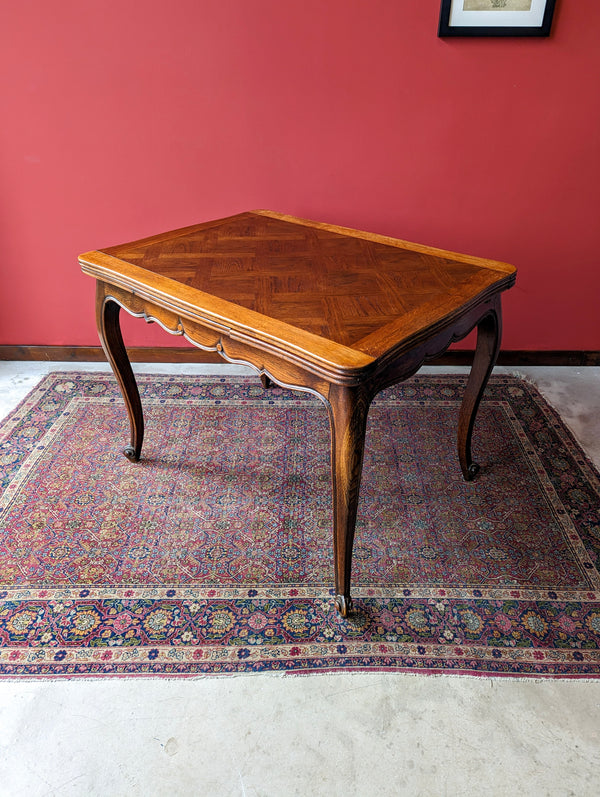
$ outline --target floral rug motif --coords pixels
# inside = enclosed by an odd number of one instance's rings
[[[127,416],[113,376],[100,373],[54,373],[47,376],[0,426],[0,677],[171,676],[260,671],[379,670],[549,677],[600,676],[600,478],[564,425],[534,387],[514,377],[493,376],[481,406],[473,440],[474,454],[482,469],[473,483],[463,481],[455,449],[457,417],[466,377],[449,375],[416,377],[377,396],[370,411],[353,565],[354,615],[344,620],[334,612],[328,417],[324,405],[313,396],[276,388],[263,390],[258,378],[139,376],[138,382],[145,410],[146,436],[141,462],[133,465],[120,454],[128,439]]]

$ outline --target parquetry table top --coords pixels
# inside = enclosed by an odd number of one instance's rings
[[[161,289],[160,278],[169,280],[163,290],[217,315],[221,322],[244,325],[299,345],[305,340],[316,351],[327,341],[330,356],[341,366],[370,363],[392,348],[409,348],[467,310],[470,305],[514,281],[514,267],[494,261],[452,253],[383,236],[303,220],[267,211],[253,211],[81,255],[83,270],[101,279],[103,267],[119,271],[124,288],[132,289],[136,284]]]

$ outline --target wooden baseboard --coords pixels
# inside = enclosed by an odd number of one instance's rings
[[[96,362],[106,362],[106,357],[101,347],[69,346],[0,346],[0,360],[29,361]],[[132,347],[127,349],[129,357],[132,362],[183,363],[224,363],[223,358],[215,352],[205,352],[194,347]]]
[[[107,360],[101,347],[71,346],[20,346],[0,345],[0,360],[7,361],[103,362]],[[498,365],[513,366],[600,366],[600,351],[530,351],[515,350],[500,352]],[[133,347],[127,349],[131,362],[166,363],[223,363],[223,359],[215,352],[205,352],[194,347]],[[472,364],[473,351],[450,350],[436,360],[431,364],[451,366]]]

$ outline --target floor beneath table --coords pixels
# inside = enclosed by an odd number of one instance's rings
[[[191,680],[151,680],[0,683],[0,795],[140,795],[274,796],[466,795],[596,795],[600,756],[600,681],[526,681],[477,677],[351,674],[282,677],[271,674]],[[596,465],[600,468],[600,368],[522,368],[510,369],[532,380],[563,417]],[[7,413],[49,370],[101,370],[100,364],[0,362],[0,417]],[[153,365],[135,365],[139,372],[246,374],[253,372],[233,366]]]

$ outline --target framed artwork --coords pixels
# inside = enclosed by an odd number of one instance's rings
[[[555,0],[442,0],[438,35],[442,37],[451,36],[549,36],[555,4]]]

